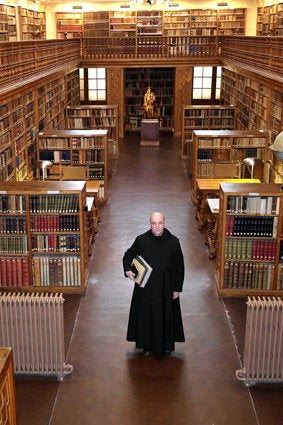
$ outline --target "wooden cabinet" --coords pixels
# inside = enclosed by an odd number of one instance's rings
[[[152,68],[129,68],[125,70],[125,104],[126,124],[130,124],[132,130],[136,130],[140,129],[141,121],[143,117],[143,99],[148,86],[151,86],[156,96],[157,106],[157,116],[159,120],[160,129],[171,129],[173,126],[173,111],[174,89],[174,68],[160,68],[156,69]]]
[[[283,242],[282,219],[283,198],[280,184],[236,184],[220,183],[220,201],[218,231],[217,262],[217,271],[216,275],[219,294],[223,296],[232,296],[245,297],[249,295],[276,296],[282,296],[283,286]]]
[[[163,36],[186,36],[190,35],[190,14],[189,10],[177,10],[173,11],[163,11]]]
[[[193,134],[192,163],[192,200],[197,203],[197,188],[196,179],[207,178],[238,178],[242,176],[243,172],[243,159],[250,157],[255,157],[261,159],[266,158],[269,139],[269,132],[242,130],[195,130]],[[266,164],[263,160],[262,169],[262,181],[266,181]]]
[[[0,398],[1,402],[0,409],[0,424],[15,425],[17,424],[16,410],[15,389],[14,371],[13,356],[12,348],[8,347],[1,347],[0,350]]]
[[[190,175],[192,171],[192,153],[191,149],[193,130],[204,129],[235,129],[235,111],[234,107],[214,106],[198,106],[184,105],[182,109],[182,122],[181,145],[181,152],[182,158],[187,158],[188,162],[187,168]]]
[[[40,161],[49,161],[51,168],[48,178],[59,180],[101,180],[100,201],[107,200],[108,194],[108,153],[107,130],[47,130],[39,133],[38,150],[38,157]]]
[[[282,17],[282,9],[283,11],[282,3],[279,4],[275,4],[268,6],[258,7],[257,12],[257,36],[263,36],[270,35],[275,36],[282,35],[282,23],[279,18]]]
[[[46,38],[46,21],[45,12],[38,11],[25,8],[19,6],[18,13],[19,22],[20,26],[19,31],[21,40],[30,40],[42,38],[42,39]]]
[[[55,182],[35,181],[33,182],[5,182],[1,183],[0,204],[0,221],[1,225],[0,244],[0,260],[1,264],[0,287],[12,290],[28,291],[85,292],[88,274],[87,262],[88,252],[87,242],[86,203],[86,183],[73,181],[63,182]]]

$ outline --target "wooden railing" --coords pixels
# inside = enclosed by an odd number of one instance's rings
[[[54,71],[54,69],[72,62],[80,62],[81,57],[80,40],[75,39],[73,40],[44,40],[32,41],[4,42],[0,43],[0,90],[4,87],[14,84],[20,84],[24,81],[29,80],[43,74]]]
[[[283,37],[263,37],[225,36],[221,38],[215,37],[197,37],[185,36],[181,37],[141,36],[142,37],[124,38],[115,37],[103,38],[93,38],[62,40],[44,40],[5,42],[0,43],[0,92],[12,84],[20,84],[24,81],[53,72],[54,70],[72,63],[89,62],[98,65],[104,61],[122,60],[126,63],[131,60],[141,61],[154,59],[166,61],[179,59],[189,63],[205,64],[205,61],[214,60],[233,61],[242,66],[254,67],[255,71],[269,74],[277,80],[283,80]]]
[[[283,75],[283,37],[274,37],[270,36],[266,37],[244,37],[240,36],[234,37],[226,36],[221,38],[221,58],[223,61],[228,60],[236,61],[238,64],[247,65],[250,67],[254,67],[256,72],[260,70],[272,75],[278,79],[282,79]]]
[[[82,60],[107,59],[135,59],[154,58],[163,59],[194,58],[198,57],[205,58],[214,58],[219,56],[218,41],[218,37],[193,37],[189,36],[175,37],[151,36],[143,36],[139,37],[130,37],[88,38],[82,39]]]

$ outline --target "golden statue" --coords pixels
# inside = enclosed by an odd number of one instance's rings
[[[144,109],[144,118],[148,119],[152,119],[157,117],[156,97],[154,93],[152,91],[150,86],[149,86],[144,96],[144,105],[143,103]]]

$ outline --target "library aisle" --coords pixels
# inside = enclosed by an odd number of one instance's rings
[[[243,335],[245,316],[245,303],[241,300],[223,300],[218,297],[214,281],[215,262],[208,259],[207,251],[202,234],[198,231],[195,219],[195,209],[191,202],[190,192],[190,179],[183,176],[179,142],[166,133],[162,134],[159,147],[139,147],[137,135],[133,133],[127,136],[121,146],[121,154],[118,162],[116,175],[111,178],[109,186],[109,202],[103,207],[101,221],[90,266],[90,279],[86,294],[65,296],[65,319],[67,362],[73,365],[75,370],[60,383],[49,379],[16,380],[16,389],[18,412],[18,425],[172,425],[276,425],[283,422],[282,405],[283,395],[282,386],[259,386],[249,389],[235,378],[235,372],[240,366],[232,330],[236,331],[240,351],[243,346]],[[175,353],[165,357],[146,356],[135,351],[133,343],[126,342],[125,338],[132,287],[132,282],[124,278],[122,268],[122,255],[137,235],[148,229],[150,213],[158,210],[165,214],[167,227],[180,239],[185,258],[186,274],[181,302],[186,338],[186,342],[177,344]],[[227,318],[231,316],[232,326]]]

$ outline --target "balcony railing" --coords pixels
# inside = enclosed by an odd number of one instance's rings
[[[73,40],[50,40],[30,41],[4,42],[0,43],[0,90],[7,86],[29,80],[39,75],[44,75],[45,73],[52,72],[57,68],[73,62],[79,63],[81,58],[80,44],[80,40],[75,39]]]
[[[221,47],[221,60],[231,60],[238,63],[238,64],[247,65],[252,68],[257,72],[262,71],[265,73],[278,80],[282,80],[283,76],[283,37],[244,37],[240,36],[234,37],[226,36],[222,38]]]
[[[174,37],[152,36],[143,36],[139,37],[130,37],[88,38],[82,39],[82,60],[109,59],[139,59],[152,58],[163,59],[194,58],[198,57],[205,58],[214,58],[219,56],[218,41],[218,37],[209,36],[207,37],[196,37],[188,36]]]
[[[118,37],[74,39],[64,40],[37,40],[0,43],[0,93],[6,90],[9,85],[21,84],[34,78],[51,73],[56,69],[82,62],[93,62],[96,66],[107,61],[122,61],[126,62],[131,60],[140,61],[157,59],[158,61],[181,60],[186,63],[192,63],[204,64],[215,60],[232,61],[243,67],[248,66],[255,71],[267,74],[275,80],[283,83],[283,37],[263,37],[225,36],[221,38],[215,37],[193,37],[189,36],[177,37],[149,36],[122,38]]]

